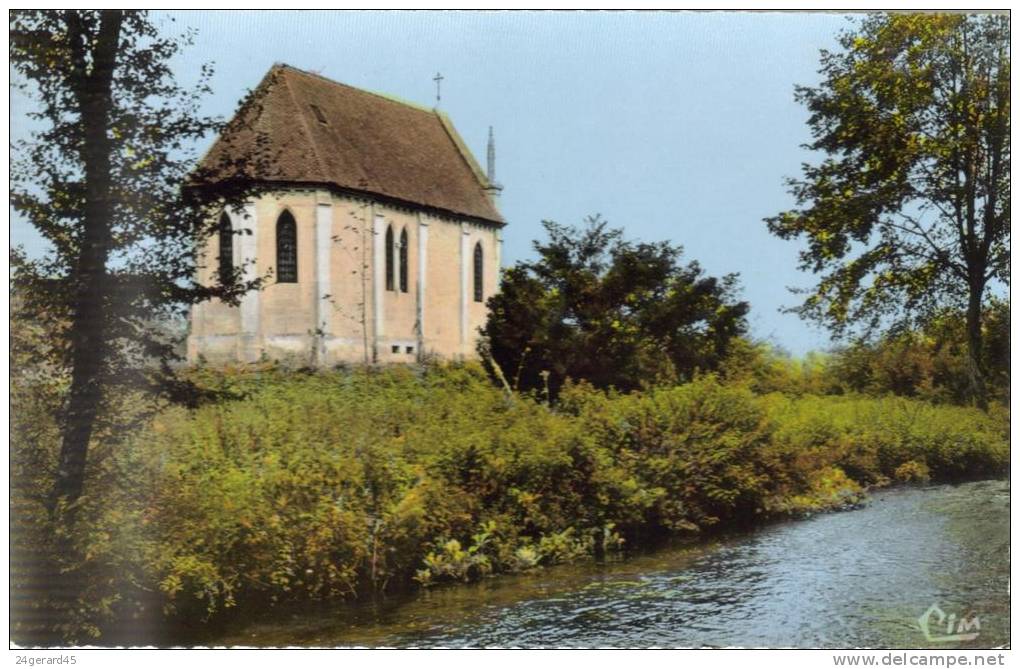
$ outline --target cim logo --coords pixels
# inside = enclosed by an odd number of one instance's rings
[[[955,612],[947,615],[937,604],[933,604],[918,620],[921,629],[927,641],[935,643],[941,643],[974,640],[980,635],[980,621],[977,615],[964,616],[957,620]],[[942,629],[946,630],[945,634],[941,634]]]

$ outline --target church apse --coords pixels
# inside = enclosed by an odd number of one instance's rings
[[[287,66],[275,66],[259,86],[264,127],[277,128],[285,117],[290,122],[268,141],[280,143],[279,161],[270,174],[262,175],[264,190],[241,214],[227,212],[234,230],[249,229],[252,235],[234,234],[229,256],[220,249],[222,234],[206,240],[198,281],[215,281],[225,257],[233,261],[235,270],[266,278],[264,289],[247,293],[236,307],[215,301],[194,306],[188,342],[189,361],[232,364],[273,360],[296,365],[331,366],[342,363],[412,362],[428,355],[456,359],[475,357],[478,331],[486,319],[485,300],[497,287],[503,220],[495,205],[501,187],[494,183],[494,148],[490,129],[487,173],[483,173],[445,115],[340,84]],[[323,128],[351,128],[353,119],[374,118],[374,125],[338,140],[336,132],[324,133]],[[214,144],[206,160],[214,160],[218,150],[239,145],[234,141]]]

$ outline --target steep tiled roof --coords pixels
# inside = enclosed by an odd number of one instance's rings
[[[333,185],[345,190],[375,194],[403,202],[502,224],[503,219],[486,194],[487,180],[447,118],[437,112],[364,91],[285,65],[276,65],[270,70],[253,95],[203,159],[201,166],[211,175],[224,174],[223,165],[245,163],[244,176],[267,182]]]

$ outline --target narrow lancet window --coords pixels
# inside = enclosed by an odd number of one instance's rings
[[[484,264],[482,247],[480,242],[477,242],[474,248],[474,301],[478,302],[482,302],[484,298],[483,283],[483,274]]]
[[[408,237],[406,229],[401,231],[399,257],[399,281],[400,291],[404,293],[408,293]]]
[[[386,291],[394,291],[394,238],[392,226],[388,226],[385,238],[385,263]]]
[[[278,218],[276,229],[277,277],[277,283],[296,283],[298,274],[297,239],[296,223],[292,214],[288,211],[284,211]]]
[[[219,245],[218,266],[220,280],[222,285],[227,285],[233,283],[233,235],[231,223],[229,216],[224,212],[219,219],[218,230],[218,241]]]

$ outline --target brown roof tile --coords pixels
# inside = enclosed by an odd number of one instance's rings
[[[346,190],[370,193],[409,203],[502,224],[503,219],[486,194],[487,180],[447,118],[437,111],[428,110],[339,83],[284,65],[276,65],[270,70],[253,95],[203,159],[201,167],[213,175],[239,170],[248,177],[270,182],[330,184]]]

